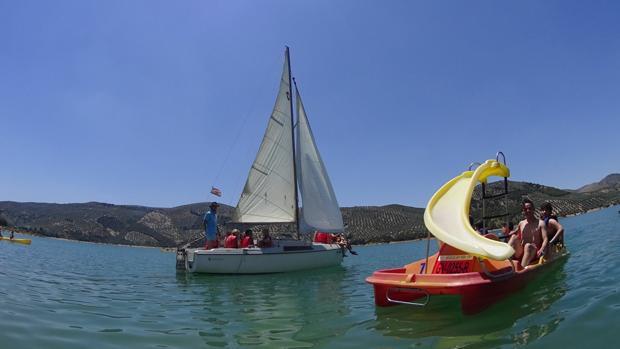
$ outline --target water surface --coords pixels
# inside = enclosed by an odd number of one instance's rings
[[[248,347],[253,348],[294,347],[356,348],[365,347],[398,348],[433,347],[437,348],[556,347],[605,347],[616,341],[613,329],[620,328],[620,221],[619,206],[584,215],[560,220],[567,230],[566,239],[572,254],[564,264],[555,267],[520,292],[475,315],[462,316],[457,298],[433,298],[427,308],[404,307],[376,308],[373,303],[372,288],[363,280],[376,269],[400,266],[425,255],[425,241],[358,247],[359,256],[346,257],[342,266],[325,270],[273,275],[243,276],[192,275],[175,271],[175,255],[152,249],[82,243],[35,237],[31,246],[0,242],[0,348],[220,348]]]

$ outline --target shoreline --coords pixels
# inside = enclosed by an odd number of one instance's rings
[[[52,239],[70,242],[80,243],[97,244],[115,246],[125,247],[140,248],[167,249],[177,248],[175,247],[147,246],[143,245],[136,245],[120,244],[104,242],[88,241],[82,240],[78,240],[66,238],[43,235],[25,231],[19,231],[15,230],[14,232],[17,234],[26,235],[33,237],[36,237]],[[9,228],[7,229],[3,229],[3,232],[8,231],[9,232],[13,230]]]
[[[72,242],[96,244],[138,248],[149,248],[158,249],[162,252],[168,253],[169,252],[173,252],[178,246],[171,246],[167,247],[161,246],[132,245],[126,244],[119,244],[107,242],[100,242],[80,240],[58,237],[43,235],[26,230],[9,227],[4,227],[3,230],[7,232],[13,231],[17,234],[33,236],[37,237],[48,238]],[[359,244],[352,244],[357,247],[364,246],[383,245],[390,244],[407,243],[427,239],[427,237],[423,237],[421,238],[399,240],[384,242],[374,242]],[[559,216],[564,218],[573,217],[598,211],[608,208],[616,207],[620,207],[620,203],[616,204],[612,204],[607,206],[603,206],[576,213]],[[437,239],[431,235],[430,239],[435,240]]]

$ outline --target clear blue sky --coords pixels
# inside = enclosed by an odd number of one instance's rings
[[[310,121],[341,206],[399,204],[423,207],[436,189],[472,162],[492,158],[499,149],[506,154],[514,179],[574,189],[620,170],[620,8],[618,1],[250,1],[0,1],[0,201],[71,202],[95,201],[167,207],[214,199],[208,193],[212,184],[224,190],[223,203],[235,205],[263,134],[275,98],[285,44],[291,47],[293,73],[298,80]]]

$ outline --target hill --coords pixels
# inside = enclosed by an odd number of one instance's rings
[[[5,201],[0,203],[0,218],[9,225],[38,235],[84,241],[118,244],[168,247],[177,246],[202,237],[202,216],[208,208],[208,203],[197,203],[171,208],[157,208],[140,206],[116,205],[96,202],[63,204],[41,203],[22,203]],[[423,221],[424,209],[398,205],[349,207],[340,208],[347,225],[346,232],[354,244],[376,243],[424,238],[428,234]],[[607,185],[614,182],[616,174],[603,179],[605,186],[595,191],[571,191],[525,182],[509,182],[508,208],[509,220],[515,222],[521,219],[520,203],[524,197],[529,197],[537,206],[546,201],[551,202],[559,216],[572,215],[607,206],[620,203],[620,188]],[[506,213],[506,201],[501,197],[486,202],[486,215]],[[479,188],[473,193],[471,212],[474,220],[479,220],[482,215],[481,193]],[[220,222],[224,224],[230,221],[234,209],[223,204],[220,208]],[[502,181],[488,184],[487,193],[493,194],[503,190]],[[291,225],[269,226],[276,236],[291,230]],[[505,218],[491,219],[487,226],[500,227]],[[263,226],[253,226],[256,231]]]
[[[620,190],[620,174],[614,173],[616,174],[611,174],[607,176],[598,182],[586,185],[578,189],[577,192],[582,193],[588,193],[600,191],[616,191]]]
[[[596,209],[620,203],[620,188],[617,190],[604,190],[582,193],[576,191],[562,190],[557,188],[531,183],[510,181],[509,186],[508,205],[509,221],[516,222],[522,219],[521,210],[520,206],[523,199],[527,197],[533,201],[537,208],[544,202],[550,202],[554,208],[554,212],[559,216],[568,216],[587,212]],[[486,215],[498,215],[506,212],[505,200],[501,197],[487,201],[486,206],[487,206]],[[474,219],[479,220],[482,215],[482,209],[481,194],[480,190],[476,190],[473,195],[471,212]],[[495,182],[488,185],[487,195],[497,193],[503,192],[503,182]],[[490,227],[500,227],[502,223],[506,221],[506,218],[498,218],[491,221]]]

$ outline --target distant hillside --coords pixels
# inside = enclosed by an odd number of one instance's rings
[[[583,193],[559,189],[538,184],[523,182],[509,181],[508,210],[510,214],[509,221],[516,222],[522,219],[521,210],[521,203],[523,199],[527,197],[533,201],[537,209],[545,202],[550,202],[554,208],[554,213],[560,216],[567,216],[587,212],[591,210],[617,204],[620,204],[620,190],[605,190]],[[502,197],[486,201],[486,216],[505,213],[506,211],[503,195]],[[482,215],[482,210],[481,193],[478,187],[473,195],[471,212],[475,221],[479,220]],[[503,191],[503,182],[493,182],[488,187],[487,194],[499,193]],[[491,220],[491,227],[499,227],[507,218],[500,218]]]
[[[202,216],[208,208],[208,203],[197,203],[171,208],[156,208],[139,206],[116,205],[94,202],[74,204],[22,203],[5,201],[0,203],[0,221],[5,220],[7,225],[29,231],[39,235],[85,241],[119,244],[168,247],[177,246],[202,237]],[[407,240],[426,237],[427,233],[423,220],[424,209],[398,205],[341,208],[344,220],[347,225],[346,231],[353,243],[358,244]],[[598,208],[620,203],[620,189],[607,185],[601,190],[584,192],[568,191],[536,184],[510,181],[509,186],[508,209],[511,221],[515,222],[521,219],[520,202],[525,197],[532,199],[538,208],[545,201],[551,202],[560,216],[576,214]],[[505,199],[499,198],[487,201],[486,215],[500,214],[506,211]],[[479,220],[482,214],[479,186],[473,195],[471,212],[474,220]],[[230,221],[233,208],[222,204],[219,211],[221,224]],[[277,235],[292,230],[290,224],[270,227]],[[488,193],[496,193],[503,189],[501,181],[488,185]],[[490,220],[490,227],[499,227],[505,218]],[[612,175],[598,183],[614,181],[616,175]],[[257,231],[263,226],[254,226]]]
[[[598,182],[586,185],[576,190],[581,193],[589,193],[599,191],[607,190],[616,191],[620,190],[620,174],[611,174],[605,177],[605,178]]]
[[[0,202],[0,212],[9,225],[23,229],[39,235],[85,241],[119,244],[168,247],[180,245],[203,236],[202,216],[208,208],[208,203],[199,203],[170,208],[153,208],[149,207],[116,205],[94,202],[74,204]],[[423,209],[397,205],[380,207],[364,207],[342,208],[343,218],[348,224],[348,231],[356,243],[381,242],[416,238],[426,232],[422,222]],[[220,221],[223,225],[231,220],[233,208],[222,204],[219,211]],[[290,225],[276,225],[269,228],[277,235],[295,229]],[[261,229],[262,225],[252,227],[257,231]]]

